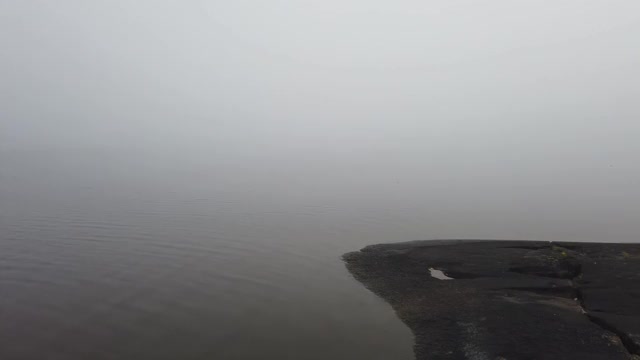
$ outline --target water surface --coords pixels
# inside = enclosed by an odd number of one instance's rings
[[[355,227],[375,226],[382,215],[374,209],[358,217],[354,208],[339,208],[331,199],[319,200],[321,194],[286,179],[294,174],[277,174],[284,169],[273,163],[258,169],[241,168],[243,164],[227,164],[204,154],[195,162],[131,153],[109,153],[94,151],[36,151],[3,153],[0,215],[0,283],[2,318],[0,325],[0,354],[3,359],[307,359],[411,359],[411,336],[389,307],[357,284],[345,270],[339,255],[372,241]]]
[[[537,186],[532,183],[513,184],[490,191],[476,191],[488,185],[473,177],[444,182],[440,171],[423,171],[431,160],[417,156],[397,163],[357,151],[342,155],[300,147],[300,152],[279,152],[273,148],[221,151],[215,147],[155,149],[78,148],[74,149],[12,150],[2,152],[0,198],[0,281],[2,320],[0,324],[0,355],[6,359],[212,359],[288,358],[311,359],[411,359],[412,337],[387,306],[352,279],[339,258],[344,253],[374,243],[438,237],[516,237],[571,240],[603,240],[590,222],[613,223],[621,219],[590,216],[592,210],[574,207],[567,213],[559,201],[550,204],[513,186]],[[633,231],[633,224],[605,230],[614,236]],[[580,216],[584,226],[572,226]],[[565,199],[579,194],[563,192]],[[455,167],[450,167],[447,174],[456,174]]]

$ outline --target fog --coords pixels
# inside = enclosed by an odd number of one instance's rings
[[[640,103],[640,1],[524,1],[294,0],[172,1],[0,0],[0,242],[4,251],[0,264],[0,305],[7,311],[0,333],[0,358],[66,359],[210,358],[231,359],[410,359],[412,337],[388,306],[353,280],[340,260],[342,254],[374,243],[441,238],[476,238],[638,242],[640,205]]]
[[[251,147],[261,145],[286,148],[329,148],[338,151],[385,149],[400,152],[422,151],[425,158],[451,151],[447,162],[458,158],[458,152],[483,153],[500,161],[517,153],[524,158],[545,158],[550,168],[582,161],[598,168],[628,164],[636,149],[639,84],[638,5],[636,1],[476,1],[472,2],[416,1],[139,1],[5,1],[1,3],[2,137],[2,148],[25,148],[55,146],[183,146],[188,144],[220,142]]]
[[[638,43],[640,3],[633,1],[395,1],[241,1],[225,2],[187,1],[4,1],[0,2],[0,40],[2,44],[0,97],[0,149],[5,155],[15,151],[64,149],[77,150],[104,149],[190,158],[215,156],[250,167],[269,161],[273,167],[289,167],[304,174],[315,163],[321,162],[329,174],[332,166],[362,169],[355,181],[365,187],[386,176],[419,198],[421,191],[450,192],[452,198],[468,196],[502,198],[499,213],[511,203],[557,210],[578,224],[582,216],[568,213],[590,211],[589,218],[609,218],[605,226],[628,226],[619,236],[634,234],[639,195],[635,188],[640,176],[639,148],[640,48]]]

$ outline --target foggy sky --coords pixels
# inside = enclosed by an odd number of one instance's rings
[[[23,157],[10,154],[28,151],[67,151],[62,158],[94,149],[120,152],[96,177],[110,179],[138,168],[137,177],[161,181],[171,174],[197,174],[203,190],[224,182],[241,193],[260,188],[269,199],[297,198],[302,203],[316,204],[329,201],[334,208],[359,207],[389,212],[386,228],[409,207],[418,219],[413,226],[398,226],[409,233],[379,233],[380,239],[467,236],[558,239],[627,240],[636,238],[640,197],[637,186],[640,181],[640,105],[640,1],[407,1],[338,0],[210,1],[68,1],[0,0],[0,159],[20,167]],[[73,171],[60,170],[62,180],[81,176],[88,161],[79,161]],[[188,177],[172,182],[172,189],[197,185]],[[135,166],[124,166],[123,159],[142,152]],[[153,161],[162,172],[148,170]]]
[[[446,146],[489,145],[530,152],[583,151],[590,153],[608,151],[621,155],[637,151],[640,75],[640,4],[636,1],[372,1],[368,0],[326,1],[60,1],[0,0],[1,141],[3,149],[60,146],[112,146],[116,138],[118,145],[178,146],[195,142],[266,143],[339,148],[355,142],[366,146],[410,146],[417,143]]]

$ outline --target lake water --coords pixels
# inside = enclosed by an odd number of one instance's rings
[[[1,239],[0,266],[0,358],[10,359],[410,359],[412,340],[408,330],[396,319],[391,309],[351,278],[341,262],[340,255],[382,238],[374,232],[385,231],[385,209],[365,208],[363,203],[347,205],[339,184],[335,174],[301,174],[265,159],[260,164],[230,163],[215,158],[215,154],[199,154],[197,159],[130,152],[68,151],[4,152],[2,165],[0,215]]]
[[[388,151],[377,154],[354,147],[350,153],[300,147],[298,151],[265,146],[221,150],[213,145],[187,148],[58,148],[3,151],[0,178],[0,310],[0,358],[7,359],[412,359],[412,336],[387,305],[354,281],[340,260],[342,254],[374,243],[445,237],[509,238],[631,241],[635,225],[622,209],[616,217],[612,211],[636,206],[632,199],[620,201],[621,187],[610,189],[595,181],[579,186],[563,181],[528,181],[516,163],[506,167],[514,175],[494,177],[488,171],[472,177],[473,163],[482,163],[483,155],[468,153],[472,160],[447,155],[454,163],[439,162],[443,156]],[[592,186],[599,206],[589,207],[595,201],[585,197],[585,186]]]

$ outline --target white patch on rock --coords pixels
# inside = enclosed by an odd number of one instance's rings
[[[446,275],[445,275],[443,271],[437,269],[431,268],[429,268],[429,269],[431,276],[437,279],[442,280],[453,280],[453,278],[449,277]]]

